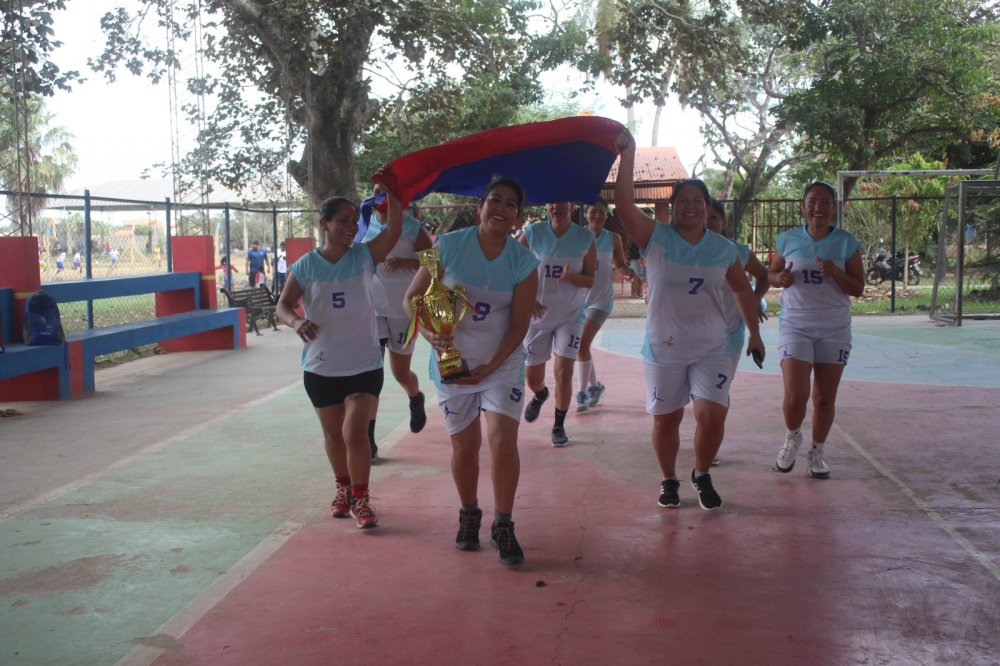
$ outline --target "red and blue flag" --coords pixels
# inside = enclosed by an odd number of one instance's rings
[[[397,180],[401,204],[405,206],[433,192],[479,197],[485,187],[496,174],[512,178],[522,184],[526,192],[526,203],[541,204],[553,202],[578,201],[588,204],[595,203],[618,154],[614,144],[625,126],[610,119],[594,116],[578,116],[551,121],[496,128],[456,139],[402,156],[389,164]],[[383,194],[362,202],[358,243],[365,237],[373,205],[382,211]]]

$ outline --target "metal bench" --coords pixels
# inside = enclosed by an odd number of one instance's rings
[[[279,330],[276,324],[276,313],[277,300],[266,284],[259,287],[233,290],[224,287],[219,290],[226,296],[230,307],[245,308],[247,332],[254,331],[257,335],[261,335],[257,323],[260,319],[268,323],[275,331]]]

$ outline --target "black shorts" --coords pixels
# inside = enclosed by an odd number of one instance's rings
[[[382,389],[384,378],[383,368],[379,368],[351,376],[328,377],[305,371],[304,376],[304,386],[313,406],[318,409],[343,404],[347,396],[359,393],[366,393],[378,397]]]

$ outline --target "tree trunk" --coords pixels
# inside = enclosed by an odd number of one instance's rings
[[[660,102],[656,105],[652,133],[652,146],[658,146],[658,134],[663,107],[665,106],[668,88],[673,72],[673,65],[668,70],[661,84],[660,93]]]
[[[339,58],[330,58],[319,75],[309,71],[290,70],[290,79],[294,81],[294,93],[301,105],[291,116],[306,129],[306,143],[299,161],[291,160],[288,165],[289,173],[308,196],[312,206],[318,208],[325,199],[334,196],[342,196],[358,202],[358,191],[354,157],[356,140],[377,112],[377,102],[370,99],[364,68],[368,60],[371,38],[378,20],[376,14],[370,10],[363,10],[348,16],[349,29],[340,28],[341,38],[338,45]]]

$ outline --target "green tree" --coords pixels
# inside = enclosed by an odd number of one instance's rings
[[[47,194],[61,192],[66,179],[74,173],[77,165],[77,156],[71,144],[73,137],[63,126],[50,126],[53,117],[45,108],[41,100],[36,98],[26,104],[26,138],[20,139],[7,123],[13,115],[9,109],[11,101],[0,104],[0,164],[9,164],[15,160],[11,155],[14,151],[27,151],[28,176],[27,180],[33,193]],[[28,199],[27,210],[17,207],[13,197],[8,197],[9,212],[16,222],[22,222],[26,219],[34,219],[38,211],[46,207],[47,199],[35,197]],[[9,190],[18,190],[17,174],[9,170],[2,170],[0,174],[0,187]]]
[[[58,89],[69,90],[73,84],[81,81],[78,71],[62,71],[51,61],[51,55],[62,43],[53,38],[53,12],[66,9],[64,0],[0,0],[0,13],[3,17],[0,29],[0,83],[3,87],[3,94],[6,99],[15,91],[14,81],[19,82],[15,89],[25,96],[50,96]]]
[[[842,0],[817,6],[806,5],[797,31],[788,35],[789,44],[808,56],[814,73],[808,85],[786,94],[777,111],[781,122],[807,136],[806,147],[830,154],[845,170],[866,170],[881,160],[905,153],[917,138],[935,142],[940,148],[957,140],[968,141],[987,123],[1000,120],[1000,99],[996,98],[996,72],[990,68],[1000,42],[996,13],[997,3],[978,0]],[[854,187],[854,178],[845,182],[846,194]]]
[[[188,38],[194,21],[201,20],[205,36],[201,45],[210,74],[188,82],[188,89],[210,95],[214,105],[201,132],[199,153],[184,161],[187,168],[238,190],[249,178],[275,177],[287,170],[315,206],[330,195],[357,195],[356,154],[359,148],[379,149],[377,136],[400,138],[402,149],[421,144],[419,136],[408,136],[391,123],[405,118],[420,127],[447,128],[459,101],[480,119],[480,128],[496,125],[510,115],[502,109],[534,100],[540,91],[536,76],[566,58],[559,22],[551,20],[541,35],[529,26],[529,14],[540,7],[534,0],[373,0],[317,3],[312,0],[184,0],[141,0],[138,14],[119,9],[106,15],[101,24],[107,35],[105,52],[91,65],[112,79],[120,66],[158,81],[177,60],[177,52],[153,45],[141,29],[143,16],[154,11],[179,41]],[[372,97],[370,82],[374,75],[393,82],[400,92],[380,116],[380,102]],[[285,161],[291,147],[300,157]],[[284,127],[291,127],[293,135],[287,138]]]

